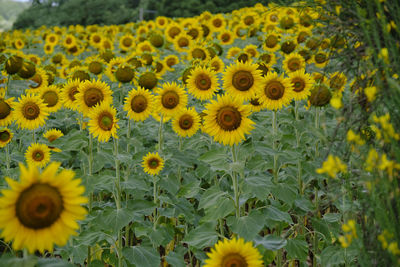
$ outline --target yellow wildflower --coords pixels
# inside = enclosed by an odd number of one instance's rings
[[[324,163],[323,161],[322,167],[316,170],[316,172],[320,174],[325,173],[327,173],[331,178],[335,178],[337,173],[340,172],[346,172],[347,170],[347,166],[341,161],[339,157],[335,156],[329,155],[327,160]]]

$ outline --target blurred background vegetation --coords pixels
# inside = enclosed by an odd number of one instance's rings
[[[18,15],[24,10],[30,6],[30,3],[26,2],[20,2],[8,0],[0,0],[0,32],[6,30],[11,29],[13,24],[17,18]]]

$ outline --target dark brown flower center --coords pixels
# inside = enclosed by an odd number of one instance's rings
[[[221,267],[247,267],[248,265],[244,257],[239,254],[235,253],[232,253],[225,256],[222,261]]]
[[[3,119],[5,119],[11,112],[11,108],[7,102],[5,101],[6,100],[0,99],[0,120]]]
[[[207,57],[207,55],[205,51],[199,48],[195,48],[192,52],[192,56],[193,58],[197,58],[203,60]]]
[[[223,130],[228,131],[232,131],[236,129],[240,126],[241,122],[242,119],[241,114],[236,108],[228,106],[224,107],[223,107],[218,111],[217,116],[217,123]]]
[[[115,75],[118,81],[124,83],[130,82],[134,77],[134,72],[132,68],[128,67],[119,67],[116,71]]]
[[[20,194],[16,203],[16,215],[21,223],[27,228],[36,229],[42,229],[51,226],[60,216],[64,208],[63,205],[63,200],[61,195],[57,188],[54,187],[47,184],[37,184],[32,185],[20,193]]]
[[[0,141],[2,142],[6,142],[10,139],[11,135],[10,134],[7,130],[2,130],[4,131],[0,131]]]
[[[130,47],[132,44],[133,43],[131,38],[125,37],[122,42],[125,47]]]
[[[166,91],[162,96],[161,102],[164,107],[164,108],[171,109],[175,108],[179,103],[179,95],[174,91]]]
[[[211,80],[209,76],[206,74],[202,73],[198,75],[197,76],[195,79],[195,83],[197,88],[201,90],[206,90],[210,89],[211,85]]]
[[[289,53],[293,52],[296,47],[296,43],[292,41],[286,41],[288,42],[284,42],[281,46],[282,53],[283,52],[287,54],[291,54]]]
[[[304,90],[305,86],[305,81],[299,77],[296,77],[292,79],[293,89],[296,92],[300,92]]]
[[[255,21],[253,17],[251,16],[246,16],[244,19],[244,23],[248,26],[253,24]]]
[[[31,85],[33,84],[29,85],[30,88],[37,88],[42,84],[43,80],[40,74],[36,73],[32,78],[29,79],[35,83],[36,84]]]
[[[315,60],[316,62],[320,64],[325,62],[327,60],[326,55],[322,53],[318,53],[317,55],[316,53]]]
[[[98,124],[101,129],[105,131],[111,131],[114,122],[112,114],[111,114],[107,112],[103,112],[98,118]]]
[[[150,90],[154,88],[157,85],[158,81],[156,74],[152,72],[144,72],[139,78],[139,85],[145,88]]]
[[[38,162],[42,161],[44,158],[44,152],[41,150],[36,150],[32,152],[32,156],[33,160],[34,160]]]
[[[232,84],[237,90],[242,91],[246,91],[250,89],[253,86],[254,82],[254,78],[250,71],[238,70],[240,71],[235,72],[232,77]]]
[[[168,32],[168,35],[172,38],[174,38],[176,36],[181,32],[180,28],[176,27],[171,27]]]
[[[167,59],[166,64],[170,67],[176,64],[176,59],[172,57],[171,57]]]
[[[94,43],[99,43],[101,41],[101,37],[97,35],[93,36],[93,39]]]
[[[224,42],[229,42],[231,38],[231,35],[228,33],[224,33],[223,35],[222,33],[221,40]]]
[[[250,101],[251,105],[256,106],[258,106],[262,104],[257,100],[259,99],[251,99]]]
[[[160,162],[158,158],[150,158],[148,161],[148,167],[151,169],[157,169],[157,168],[160,164]]]
[[[47,104],[47,107],[52,107],[56,105],[58,103],[59,99],[57,93],[53,91],[48,91],[44,93],[42,97],[43,101]]]
[[[289,70],[293,72],[300,69],[301,67],[301,62],[299,58],[291,58],[288,62],[288,64],[287,65]]]
[[[100,62],[94,61],[89,64],[88,68],[90,72],[96,75],[102,72],[103,68],[102,64]]]
[[[75,96],[78,92],[78,90],[77,86],[74,86],[70,88],[68,92],[68,96],[69,98],[72,102],[76,100]]]
[[[133,97],[131,101],[131,108],[134,112],[139,113],[145,111],[148,105],[146,97],[142,95],[138,95],[134,97]]]
[[[90,88],[84,92],[84,100],[85,104],[89,107],[92,107],[96,105],[101,102],[104,98],[102,91],[97,88]]]
[[[287,16],[283,18],[282,18],[280,22],[281,27],[284,29],[289,29],[293,27],[294,25],[294,21],[291,17]]]
[[[56,135],[51,135],[47,137],[48,141],[51,142],[55,141],[57,138],[58,140],[58,136]]]
[[[265,41],[265,45],[269,48],[273,48],[274,47],[278,44],[278,40],[277,36],[273,35],[269,35],[266,39]]]
[[[36,103],[32,102],[26,102],[22,108],[22,113],[25,118],[29,120],[33,120],[37,118],[39,116],[40,112],[40,108]]]
[[[212,22],[213,26],[217,27],[218,28],[222,26],[222,20],[218,18],[214,19]]]
[[[189,44],[189,40],[185,37],[181,37],[178,41],[179,48],[180,47],[187,47]]]
[[[193,28],[192,28],[188,31],[188,35],[189,35],[194,39],[196,39],[199,35],[199,31],[197,29]]]
[[[271,81],[265,86],[264,91],[265,95],[270,99],[274,100],[278,100],[283,97],[285,91],[285,87],[284,86],[281,82],[273,80],[274,81]]]
[[[193,124],[193,120],[192,116],[191,116],[187,114],[183,115],[182,115],[179,120],[179,125],[181,129],[187,130],[191,128]]]

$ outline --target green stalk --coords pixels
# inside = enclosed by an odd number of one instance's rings
[[[157,193],[157,183],[156,176],[153,176],[153,198],[155,206],[153,217],[153,228],[155,231],[156,227],[158,218],[157,209],[157,204],[158,200]]]
[[[178,169],[178,179],[180,183],[182,179],[181,169],[181,167],[179,164]],[[181,153],[182,149],[182,138],[180,135],[179,137],[178,149]]]
[[[301,161],[299,158],[297,161],[297,176],[299,189],[300,195],[303,195],[303,187],[302,174],[301,165]],[[297,148],[300,148],[300,133],[296,126],[295,128],[296,138],[296,142]],[[295,117],[296,121],[299,121],[299,116],[298,112],[299,102],[297,101],[295,101]]]
[[[5,151],[6,165],[7,173],[9,173],[10,167],[10,158],[9,149],[9,145],[6,145],[5,147]]]
[[[162,150],[163,144],[163,137],[162,133],[163,125],[163,115],[160,115],[160,121],[158,135],[158,147],[159,153],[160,155]]]
[[[239,195],[238,180],[237,173],[234,171],[232,171],[232,179],[234,194],[234,198],[236,213],[236,217],[239,218],[240,216],[240,212]],[[236,145],[231,146],[232,160],[235,164],[237,161],[237,156]]]
[[[318,107],[315,107],[315,118],[314,116],[315,122],[315,128],[318,129],[319,129],[320,126],[319,117],[320,116],[319,109]],[[319,144],[317,140],[315,148],[315,157],[317,158],[319,155],[318,146]]]
[[[128,154],[130,151],[129,141],[130,141],[131,124],[130,119],[128,119],[128,120],[128,124],[127,139],[127,143],[126,150]]]
[[[313,249],[313,267],[316,267],[317,265],[317,260],[316,256],[318,252],[318,239],[317,232],[314,231]],[[318,194],[318,190],[315,186],[314,191],[315,197],[315,201],[316,217],[319,217],[319,207]]]
[[[274,137],[273,143],[273,147],[274,153],[275,153],[273,158],[274,162],[273,169],[274,182],[277,183],[278,183],[278,156],[276,153],[277,147],[277,143],[275,139],[277,135],[278,131],[277,118],[277,112],[278,111],[274,110],[273,115],[273,121],[272,125],[273,129],[273,139]]]
[[[88,157],[88,169],[87,180],[87,184],[89,184],[89,177],[93,176],[92,175],[93,154],[93,138],[91,134],[89,133],[88,152],[89,156]],[[90,192],[89,194],[88,205],[89,214],[91,213],[92,207],[93,196],[93,192]],[[87,265],[90,265],[91,261],[91,246],[88,246],[87,253]],[[80,124],[81,126],[82,124],[82,120]]]
[[[5,89],[5,93],[4,98],[8,97],[7,96],[8,89],[11,76],[10,73],[7,78],[7,83]]]
[[[33,130],[32,133],[32,143],[35,143],[36,138],[35,134],[35,130]]]
[[[117,210],[121,209],[121,197],[120,176],[120,162],[118,158],[118,140],[117,138],[113,138],[114,144],[114,157],[115,161],[116,177],[116,189],[115,198]],[[118,255],[118,267],[120,267],[123,265],[122,262],[122,246],[123,248],[122,239],[122,230],[118,230],[118,241],[117,245]]]
[[[129,139],[130,141],[131,124],[130,119],[128,119],[128,123],[127,140],[126,151],[129,155],[130,150]],[[129,248],[130,236],[130,228],[128,224],[125,228],[125,236],[126,244]],[[130,168],[128,165],[126,169],[125,181],[127,181],[130,173]],[[126,199],[126,204],[127,204],[129,197],[129,195],[126,191],[125,201]]]

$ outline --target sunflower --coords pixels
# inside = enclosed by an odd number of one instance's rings
[[[167,71],[167,67],[165,63],[162,61],[158,60],[154,60],[152,64],[153,70],[159,77],[162,77],[165,73]]]
[[[0,130],[0,148],[2,148],[6,146],[7,144],[11,142],[13,135],[13,134],[9,129],[5,128],[1,129]]]
[[[50,149],[44,144],[32,143],[28,148],[25,154],[25,157],[28,164],[29,165],[40,167],[44,167],[49,161],[50,163]]]
[[[76,100],[76,94],[78,93],[78,89],[81,82],[77,79],[70,79],[63,87],[60,94],[64,107],[68,108],[72,110],[78,110],[78,104]]]
[[[189,77],[187,81],[188,92],[192,94],[195,97],[201,100],[207,100],[213,98],[214,94],[219,88],[218,80],[215,72],[208,68],[200,66],[196,66],[191,72]]]
[[[229,30],[222,30],[218,35],[217,39],[221,41],[219,42],[223,45],[229,45],[233,43],[235,39],[233,33]]]
[[[200,126],[200,122],[201,120],[199,115],[193,107],[188,109],[183,110],[176,116],[175,117],[172,122],[172,127],[173,129],[179,136],[184,137],[190,137],[194,135],[198,130]]]
[[[117,138],[117,130],[119,127],[117,123],[119,121],[116,117],[116,109],[111,106],[106,102],[102,102],[101,104],[97,105],[90,111],[89,116],[89,121],[88,123],[89,131],[94,137],[98,137],[99,142],[108,142],[110,137]]]
[[[6,180],[10,187],[9,189],[3,189],[0,199],[0,227],[2,230],[1,235],[7,243],[13,240],[12,245],[15,250],[27,248],[29,253],[33,254],[37,250],[43,253],[47,250],[52,252],[54,243],[60,246],[64,246],[71,235],[75,235],[79,226],[76,221],[84,219],[87,212],[81,205],[87,203],[87,198],[82,195],[85,189],[80,185],[81,179],[73,179],[75,174],[70,170],[63,170],[57,174],[60,163],[53,162],[40,173],[35,166],[28,166],[28,170],[24,165],[20,164],[20,182],[15,181],[7,177]]]
[[[17,38],[17,39],[13,41],[13,45],[15,49],[20,50],[22,50],[24,48],[25,44],[23,40],[19,38]]]
[[[119,66],[120,65],[124,63],[125,63],[125,59],[121,57],[113,57],[109,62],[106,68],[106,69],[105,73],[110,80],[114,82],[116,82],[117,81],[115,75],[115,73]]]
[[[53,54],[54,50],[54,46],[50,44],[46,43],[43,47],[43,49],[46,55],[50,55]]]
[[[305,73],[304,69],[302,69],[295,72],[292,72],[288,74],[291,83],[293,87],[294,96],[294,100],[298,101],[303,99],[307,99],[310,94],[310,89],[313,83],[313,81],[310,75],[311,74]]]
[[[78,92],[75,96],[77,102],[79,106],[79,110],[86,116],[89,114],[90,110],[92,110],[96,105],[104,102],[109,104],[112,103],[112,92],[110,88],[106,83],[99,80],[93,80],[91,81],[87,81],[80,83],[78,88]]]
[[[134,79],[135,75],[134,69],[128,64],[127,63],[123,63],[119,65],[114,73],[116,81],[117,81],[120,83],[129,83]]]
[[[188,52],[188,60],[208,60],[210,57],[208,50],[203,46],[199,45],[195,45],[191,47],[190,48]]]
[[[36,72],[34,76],[29,79],[30,81],[29,89],[26,90],[26,92],[38,93],[40,90],[48,85],[48,77],[45,70],[44,70],[40,68],[36,68]]]
[[[187,95],[184,89],[179,85],[174,82],[170,83],[167,82],[162,85],[162,88],[157,89],[156,104],[157,112],[160,112],[164,116],[169,117],[173,116],[181,109],[186,107],[187,103]]]
[[[254,97],[256,92],[260,86],[262,88],[262,80],[261,71],[257,69],[258,65],[247,62],[246,63],[240,62],[236,62],[236,64],[230,66],[225,70],[223,80],[223,86],[227,93],[233,96],[238,97],[243,101],[246,101]]]
[[[142,167],[144,168],[144,172],[145,172],[151,175],[157,175],[163,169],[164,165],[164,160],[159,156],[158,152],[154,153],[150,153],[150,151],[145,157],[144,155],[143,160]]]
[[[234,98],[229,95],[224,95],[222,96],[218,95],[216,100],[212,100],[211,103],[207,104],[204,111],[205,114],[203,131],[211,136],[213,136],[215,140],[225,145],[229,145],[231,146],[240,142],[245,138],[244,135],[249,133],[254,128],[253,126],[254,122],[247,118],[251,112],[251,108],[247,105],[243,105],[241,100]]]
[[[0,126],[6,127],[7,126],[10,124],[11,124],[14,119],[13,114],[15,113],[13,109],[15,104],[13,96],[12,98],[5,99],[5,91],[1,91],[0,94]]]
[[[284,41],[283,39],[280,45],[280,50],[285,54],[289,54],[293,52],[296,48],[298,44],[296,39],[294,39],[287,37]]]
[[[259,17],[258,13],[251,11],[249,12],[245,12],[242,17],[242,23],[246,25],[248,27],[254,25],[256,25],[258,23],[258,19]]]
[[[99,75],[103,73],[104,69],[104,67],[106,64],[106,62],[97,55],[96,55],[94,56],[93,56],[86,58],[85,62],[87,63],[87,68],[89,72],[95,75]]]
[[[306,66],[304,58],[299,54],[297,53],[292,53],[288,55],[285,55],[285,59],[283,61],[283,68],[287,73],[294,72],[301,69],[305,69]]]
[[[334,94],[341,95],[341,94],[343,91],[347,81],[347,78],[345,74],[341,72],[336,72],[330,75],[329,83],[329,86],[333,91]]]
[[[43,135],[43,137],[44,137],[51,143],[64,135],[60,130],[56,129],[49,129],[51,130],[47,130]],[[52,146],[48,146],[49,149],[55,152],[61,152],[61,150],[57,148]]]
[[[164,27],[168,26],[168,18],[164,16],[158,16],[155,20],[155,21],[157,28],[166,28]]]
[[[237,55],[241,52],[241,48],[234,46],[230,48],[229,49],[227,53],[226,58],[230,59],[231,58],[236,58]]]
[[[221,14],[215,14],[217,15],[213,15],[211,19],[209,21],[210,30],[213,32],[218,32],[226,28],[226,22],[224,16]]]
[[[46,35],[45,42],[54,46],[58,44],[60,38],[58,37],[60,36],[54,33],[51,33]]]
[[[174,71],[174,70],[173,66],[179,63],[179,58],[175,55],[169,55],[165,57],[164,60],[163,60],[166,65],[167,69],[170,71]]]
[[[306,27],[301,27],[297,32],[297,41],[299,44],[305,42],[308,38],[312,36],[312,32],[311,29],[305,28]]]
[[[160,78],[157,74],[151,71],[147,71],[141,74],[140,75],[138,81],[139,86],[140,86],[146,89],[150,90],[154,89],[157,85]]]
[[[293,86],[288,78],[284,78],[276,73],[270,72],[263,78],[264,86],[261,86],[257,93],[258,98],[259,96],[259,101],[263,104],[265,108],[272,110],[276,110],[280,109],[284,106],[288,105],[292,100],[294,96],[293,90]]]
[[[205,260],[205,265],[202,267],[230,267],[237,266],[260,267],[264,266],[262,256],[257,249],[253,247],[252,242],[245,242],[243,238],[228,240],[227,238],[223,241],[220,240],[215,246],[215,248],[211,248],[211,252],[207,253],[208,259]]]
[[[178,36],[183,30],[182,27],[177,23],[173,22],[169,24],[168,25],[165,30],[165,36],[169,42],[173,42],[173,41],[177,35]]]
[[[193,43],[192,37],[183,32],[180,33],[180,34],[175,37],[173,41],[174,43],[175,49],[179,52],[187,52],[188,48],[190,48],[192,45],[192,41]]]
[[[154,109],[154,96],[150,92],[141,87],[140,86],[137,90],[133,89],[129,92],[128,97],[125,98],[124,110],[128,112],[128,117],[135,121],[143,121],[147,119],[152,113]]]
[[[329,62],[328,54],[327,53],[322,51],[318,51],[314,56],[313,59],[313,63],[314,63],[316,67],[320,68],[324,68]]]
[[[68,49],[76,45],[77,41],[74,35],[70,34],[67,34],[63,41],[63,46]]]
[[[257,46],[252,44],[248,44],[250,45],[246,45],[243,50],[253,58],[258,57],[259,53],[257,50]]]
[[[224,70],[225,66],[224,62],[217,56],[215,56],[210,60],[208,64],[210,65],[211,70],[215,71],[216,73],[221,72]]]
[[[263,45],[264,50],[268,51],[269,52],[273,52],[277,51],[280,47],[280,43],[279,45],[280,40],[280,36],[278,33],[272,32],[267,34],[264,40]]]
[[[48,112],[55,112],[59,110],[62,106],[62,101],[60,95],[60,90],[58,86],[56,85],[52,85],[42,89],[40,93],[40,96],[45,104],[47,105],[47,108]]]
[[[134,48],[135,44],[135,40],[133,36],[130,34],[126,34],[120,38],[119,42],[119,46],[122,51],[128,51]]]
[[[19,98],[19,102],[15,103],[15,116],[16,122],[20,128],[32,130],[44,125],[49,113],[46,105],[40,97],[34,94],[28,93],[27,95],[23,95]]]
[[[136,48],[136,51],[139,55],[146,52],[151,53],[157,52],[156,51],[156,50],[149,41],[146,40],[138,44]]]

